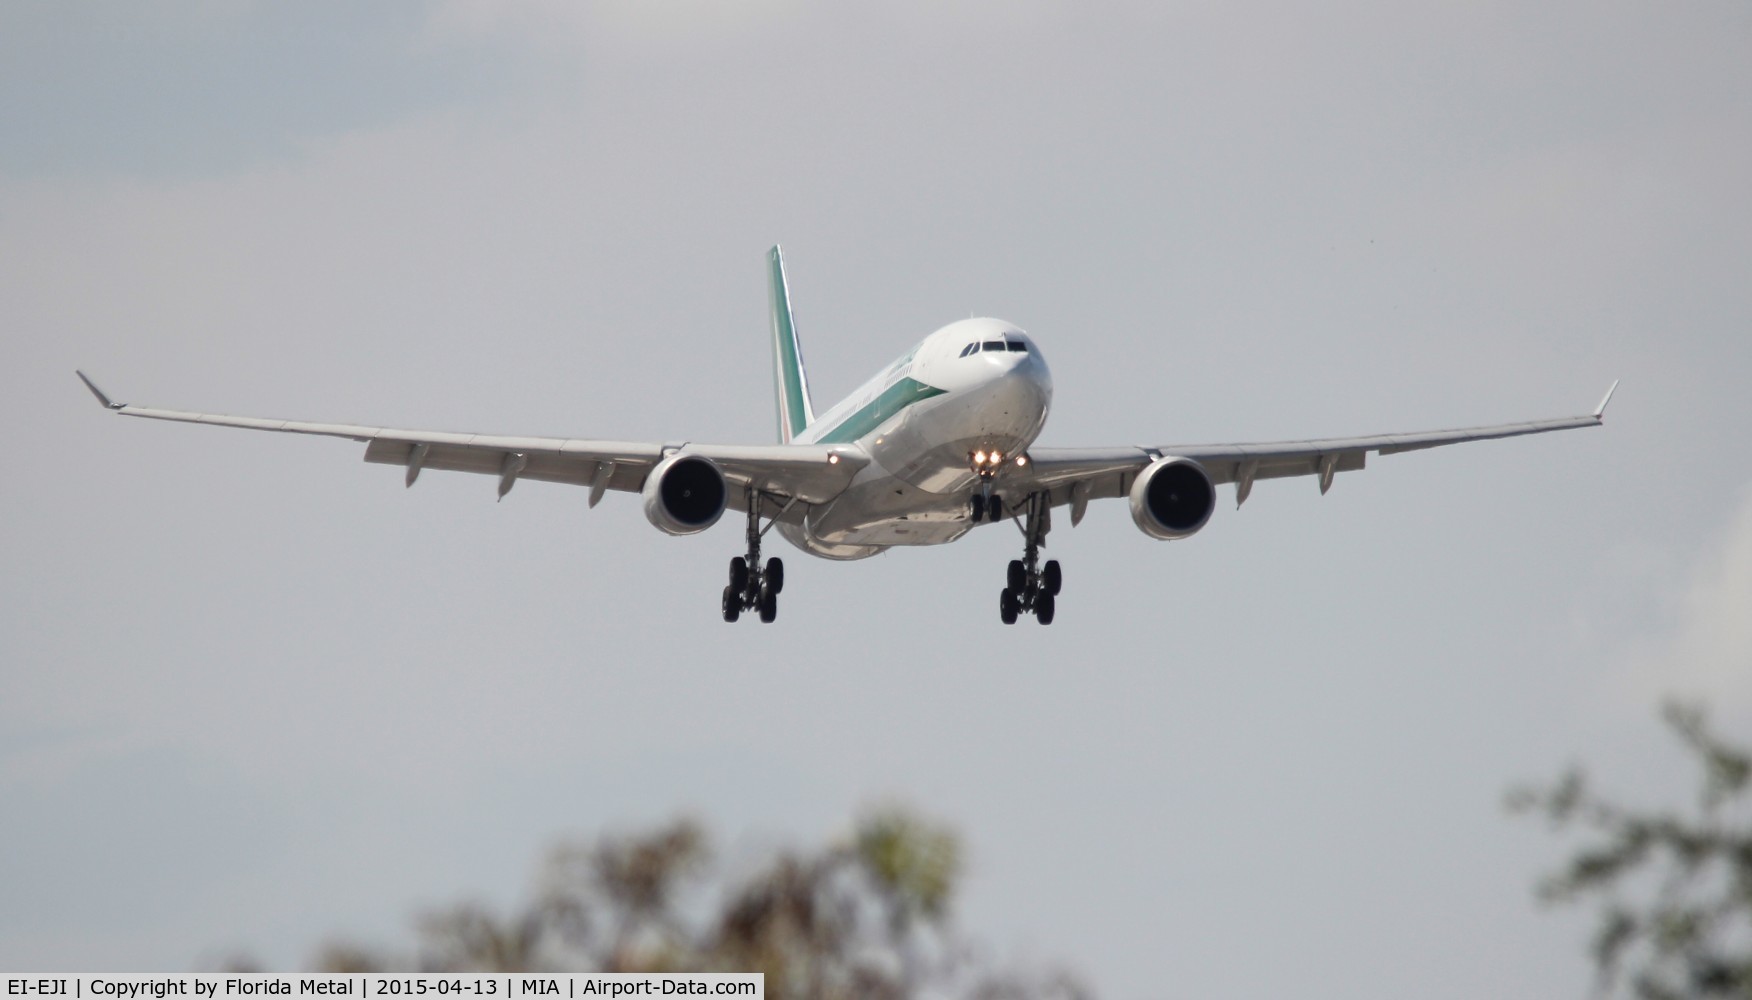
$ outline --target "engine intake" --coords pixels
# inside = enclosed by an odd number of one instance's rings
[[[671,456],[661,461],[646,478],[642,491],[646,516],[654,526],[670,535],[687,535],[705,530],[717,522],[727,507],[728,488],[724,476],[712,461],[702,456],[681,454]]]
[[[1139,529],[1151,537],[1162,540],[1181,539],[1194,534],[1208,522],[1215,505],[1215,488],[1207,472],[1195,461],[1177,457],[1163,457],[1149,465],[1137,476],[1129,495],[1132,516]]]

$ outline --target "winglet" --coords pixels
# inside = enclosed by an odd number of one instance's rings
[[[1615,380],[1609,388],[1599,404],[1593,412],[1593,416],[1596,421],[1602,421],[1604,412],[1612,396],[1619,384],[1619,380]]]
[[[126,404],[113,402],[92,380],[81,371],[76,370],[76,374],[90,391],[105,408],[113,410],[121,410]]]

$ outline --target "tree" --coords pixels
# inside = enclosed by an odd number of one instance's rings
[[[1668,703],[1662,715],[1703,772],[1695,815],[1639,810],[1620,806],[1596,793],[1580,768],[1572,769],[1547,789],[1519,789],[1509,796],[1511,810],[1544,814],[1558,827],[1584,827],[1593,837],[1560,869],[1541,880],[1537,893],[1548,902],[1571,903],[1590,897],[1602,899],[1602,913],[1591,947],[1602,987],[1609,991],[1627,983],[1636,996],[1650,1000],[1686,998],[1752,997],[1752,826],[1747,813],[1752,752],[1723,741],[1711,731],[1701,707]]]
[[[321,971],[587,971],[632,972],[763,971],[767,997],[822,1000],[965,996],[971,1000],[1080,1000],[1090,994],[1063,970],[1035,971],[995,968],[956,932],[949,916],[962,861],[959,840],[951,831],[898,807],[862,816],[848,841],[808,851],[784,850],[759,863],[743,879],[727,878],[715,867],[709,838],[702,827],[684,819],[640,833],[561,845],[546,859],[534,899],[506,917],[475,904],[460,904],[429,913],[416,923],[417,949],[412,959],[346,942],[331,943],[318,953],[315,964]]]

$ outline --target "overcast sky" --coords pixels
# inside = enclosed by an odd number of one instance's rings
[[[1664,694],[1708,697],[1729,732],[1752,734],[1752,6],[1738,0],[1269,4],[804,2],[90,3],[13,0],[0,8],[0,406],[11,431],[0,508],[0,969],[177,970],[242,950],[291,969],[333,934],[401,947],[420,908],[467,898],[513,906],[555,838],[697,814],[722,833],[733,857],[840,836],[859,807],[899,799],[957,826],[971,854],[957,919],[1005,960],[1066,963],[1108,997],[1559,997],[1587,991],[1587,913],[1540,911],[1529,889],[1563,850],[1541,825],[1502,814],[1503,789],[1586,760],[1631,798],[1680,802],[1688,772],[1654,716]],[[352,443],[120,420],[101,412],[72,375],[79,365],[124,401],[216,411],[455,430],[651,440],[769,441],[774,433],[761,254],[783,242],[819,410],[939,325],[973,314],[1006,317],[1034,335],[1056,378],[1046,445],[1158,444],[1400,431],[1586,412],[1622,376],[1605,428],[1382,458],[1320,495],[1313,481],[1266,482],[1187,542],[1152,542],[1112,500],[1049,538],[1067,576],[1056,625],[1001,627],[995,608],[1014,532],[839,565],[791,551],[779,623],[723,625],[716,604],[740,524],[677,540],[649,528],[634,499],[530,481],[495,505],[491,478],[429,473],[411,490]]]

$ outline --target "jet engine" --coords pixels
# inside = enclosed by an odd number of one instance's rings
[[[687,535],[705,530],[717,522],[726,509],[728,490],[724,476],[711,460],[699,455],[678,454],[669,456],[657,464],[646,478],[642,491],[645,514],[654,526],[669,535]]]
[[[1138,474],[1129,494],[1132,517],[1141,531],[1156,539],[1171,540],[1188,537],[1202,528],[1210,518],[1215,505],[1215,488],[1203,466],[1189,459],[1169,456],[1158,459]]]

